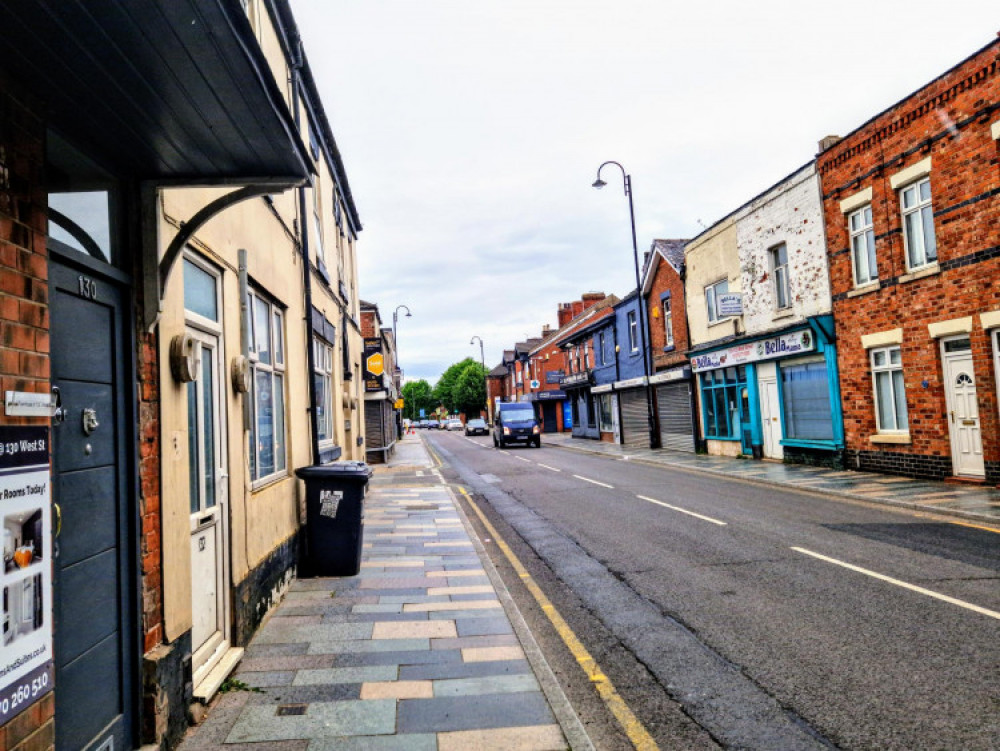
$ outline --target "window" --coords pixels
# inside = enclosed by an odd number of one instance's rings
[[[873,228],[871,205],[867,205],[848,215],[848,222],[854,279],[855,286],[861,286],[877,281],[878,277],[875,248],[875,238]]]
[[[661,305],[662,309],[663,322],[665,337],[665,346],[670,347],[674,346],[674,339],[672,327],[672,308],[671,297],[663,298]]]
[[[598,333],[598,355],[600,364],[606,364],[607,358],[605,343],[605,334],[603,331]]]
[[[332,391],[333,351],[331,346],[319,339],[313,339],[314,357],[314,380],[316,401],[315,405],[317,430],[317,438],[319,443],[332,443],[334,439],[332,416]]]
[[[321,212],[321,197],[318,185],[314,185],[312,190],[313,202],[313,236],[312,241],[314,245],[315,254],[317,261],[317,266],[325,272],[325,253],[323,243]]]
[[[701,375],[702,403],[705,437],[710,438],[735,439],[740,437],[740,395],[746,384],[745,365],[705,372]]]
[[[787,247],[784,243],[769,250],[772,273],[775,307],[780,310],[791,306],[789,285]]]
[[[598,395],[599,419],[599,430],[605,432],[610,432],[614,430],[612,403],[612,394],[608,393]]]
[[[723,279],[705,288],[705,295],[709,324],[721,320],[722,316],[719,314],[718,305],[718,296],[728,293],[728,279]]]
[[[870,351],[876,406],[876,420],[878,432],[908,432],[908,417],[901,360],[901,352],[898,346],[875,348]]]
[[[283,314],[278,308],[252,289],[248,294],[248,310],[250,318],[250,357],[252,369],[251,400],[252,417],[250,443],[251,480],[255,481],[273,478],[286,472],[286,456],[284,378],[285,365],[283,335]]]
[[[803,440],[833,440],[834,434],[828,384],[826,363],[821,361],[781,366],[782,392],[784,423],[784,434],[787,438]]]
[[[584,343],[584,369],[589,370],[591,366],[590,359],[590,349],[589,342]]]
[[[907,265],[910,270],[929,265],[937,260],[936,239],[931,201],[931,191],[929,178],[925,178],[900,190],[904,241],[907,257]]]
[[[630,352],[638,352],[638,332],[636,316],[635,312],[627,312],[628,335]]]

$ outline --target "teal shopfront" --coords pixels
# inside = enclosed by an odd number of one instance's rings
[[[757,336],[744,337],[691,351],[691,366],[698,379],[701,430],[704,444],[709,453],[721,455],[744,455],[790,462],[841,466],[844,443],[836,348],[832,316],[817,316],[781,330]]]

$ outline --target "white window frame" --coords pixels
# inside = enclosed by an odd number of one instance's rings
[[[672,299],[669,295],[661,300],[661,307],[665,337],[665,346],[670,347],[674,346],[674,338],[672,326]]]
[[[855,287],[860,287],[879,282],[873,222],[872,205],[868,203],[851,212],[847,216],[852,272]],[[859,253],[863,253],[867,276],[863,278],[859,275]]]
[[[322,418],[317,414],[317,428],[319,447],[324,448],[334,445],[336,440],[333,421],[333,346],[324,340],[314,336],[313,341],[313,360],[314,364],[313,377],[323,380],[324,403],[320,405],[314,405],[314,408],[322,407]],[[325,427],[326,437],[320,435]],[[321,418],[325,426],[321,426],[320,422]]]
[[[895,373],[903,373],[901,349],[897,343],[889,346],[874,347],[869,350],[869,357],[872,373],[872,382],[876,424],[877,432],[881,434],[904,435],[909,434],[908,421],[908,407],[906,403],[905,382],[903,386],[903,403],[906,410],[904,426],[900,427],[900,417],[896,409],[897,401]],[[896,425],[892,427],[883,426],[881,418],[881,406],[878,383],[878,377],[879,373],[890,373],[888,382],[892,404],[892,412]],[[879,354],[884,355],[884,364],[876,364],[876,359]],[[893,361],[893,354],[898,355],[898,361]]]
[[[318,181],[313,184],[312,190],[313,200],[313,220],[315,253],[317,260],[317,265],[325,270],[326,266],[326,260],[322,225],[321,196]]]
[[[721,294],[729,293],[729,282],[728,278],[724,278],[704,287],[704,292],[706,304],[706,310],[709,324],[713,324],[730,317],[729,316],[723,317],[718,314],[718,295],[721,293],[717,290],[721,285],[725,285],[726,289]]]
[[[928,175],[898,188],[906,264],[908,271],[918,270],[937,264],[937,246],[932,204],[933,194]],[[911,247],[915,240],[908,229],[907,218],[915,214],[919,215],[920,220],[917,224],[920,243],[920,258],[918,263],[911,263]],[[929,257],[925,225],[928,215],[930,219],[930,225],[933,235],[933,258]],[[906,194],[912,190],[916,200],[910,208],[905,207]],[[920,195],[922,185],[927,185],[928,193],[928,198],[921,200]]]
[[[775,310],[786,310],[792,307],[788,266],[788,253],[787,244],[782,243],[769,249],[768,253],[772,274],[772,290]],[[782,264],[782,253],[785,257]]]
[[[602,331],[598,333],[599,351],[599,363],[602,365],[606,364],[607,360],[605,332]],[[597,359],[595,356],[595,362]]]
[[[638,341],[638,329],[637,316],[635,311],[627,311],[627,317],[628,333],[630,352],[633,353],[638,352],[639,348]]]
[[[251,368],[251,388],[249,392],[254,439],[251,443],[251,479],[253,489],[288,475],[287,411],[286,342],[283,324],[284,314],[275,303],[254,287],[248,291],[248,307],[250,340],[249,357]],[[271,377],[272,408],[274,412],[271,434],[271,448],[274,459],[274,469],[266,475],[260,473],[260,418],[258,400],[258,373],[269,373]],[[258,324],[257,313],[259,306],[264,306],[267,313],[267,332],[270,362],[261,361],[259,344],[261,340]]]

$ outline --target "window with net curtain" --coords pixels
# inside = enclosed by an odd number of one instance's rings
[[[784,424],[784,436],[789,439],[810,440],[834,440],[834,432],[826,365],[823,361],[780,366],[782,385]]]

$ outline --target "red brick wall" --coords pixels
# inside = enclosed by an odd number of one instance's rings
[[[689,346],[684,293],[684,284],[679,275],[668,262],[661,259],[658,264],[647,300],[647,321],[649,328],[651,349],[653,357],[653,370],[658,371],[686,363],[687,359],[685,353]],[[667,291],[671,292],[672,308],[673,352],[664,352],[666,337],[663,322],[661,296]]]
[[[138,335],[138,405],[140,430],[139,451],[140,511],[141,519],[141,557],[143,650],[146,654],[164,640],[163,627],[162,560],[161,552],[160,471],[159,372],[158,349],[156,335],[140,331]]]
[[[361,310],[361,327],[362,337],[367,338],[373,338],[379,336],[376,326],[375,315],[374,311],[369,311]]]
[[[973,316],[971,338],[988,481],[1000,481],[1000,426],[991,349],[978,313],[1000,309],[1000,163],[997,141],[991,139],[990,124],[1000,119],[1000,46],[999,40],[876,118],[818,156],[817,167],[821,177],[837,335],[848,464],[911,475],[942,477],[951,473],[949,431],[939,342],[929,336],[928,323]],[[909,445],[873,444],[869,439],[876,431],[872,378],[867,351],[861,346],[860,335],[903,328],[902,356],[911,441]],[[940,273],[915,280],[900,279],[906,272],[898,192],[891,188],[890,176],[929,156],[933,160],[930,177]],[[840,200],[871,187],[880,290],[849,297],[853,283],[846,216],[840,211]]]
[[[43,111],[41,105],[15,86],[0,69],[0,390],[48,392],[50,388],[48,285],[46,239],[46,196],[43,182],[45,125],[39,114]],[[0,728],[0,748],[15,751],[54,748],[54,696],[51,692]],[[0,423],[48,425],[46,418],[10,418],[0,412]]]

